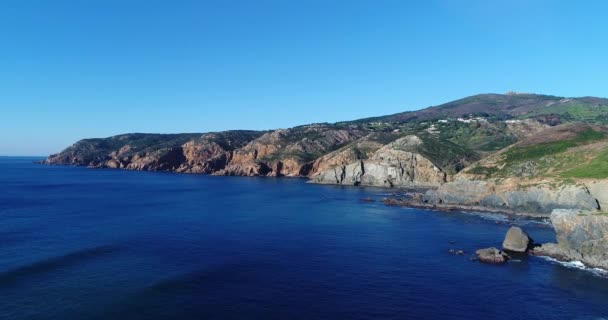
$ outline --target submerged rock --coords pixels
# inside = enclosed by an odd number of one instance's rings
[[[462,250],[450,249],[448,252],[453,255],[463,255],[465,253],[464,250]]]
[[[494,247],[489,248],[481,249],[476,251],[477,258],[480,262],[492,264],[501,264],[506,262],[510,258],[508,254]]]
[[[513,226],[509,229],[506,235],[502,245],[504,250],[516,252],[520,252],[522,253],[527,251],[532,245],[533,241],[525,231],[518,227]]]

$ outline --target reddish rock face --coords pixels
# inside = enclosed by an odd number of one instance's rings
[[[231,160],[225,168],[213,173],[218,175],[275,176],[288,176],[293,177],[310,175],[312,165],[317,155],[322,155],[328,153],[338,146],[344,145],[361,137],[362,133],[358,131],[336,130],[330,127],[320,126],[312,126],[301,129],[282,129],[267,133],[256,139],[234,152]]]
[[[313,125],[292,129],[282,129],[269,132],[232,131],[205,134],[200,136],[186,135],[153,135],[137,134],[112,137],[107,139],[93,139],[81,141],[57,155],[51,156],[44,162],[50,164],[64,164],[83,165],[94,167],[122,168],[131,170],[172,171],[187,173],[201,173],[219,175],[260,176],[306,176],[310,173],[313,161],[320,156],[361,137],[363,133],[357,130],[345,130],[325,125]]]

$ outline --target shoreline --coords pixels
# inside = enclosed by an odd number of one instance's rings
[[[219,177],[219,176],[232,177],[265,178],[286,178],[306,180],[306,184],[331,186],[340,187],[353,187],[361,189],[369,189],[384,190],[392,195],[379,199],[365,198],[359,199],[363,202],[381,202],[387,206],[432,210],[444,212],[480,212],[501,215],[509,217],[516,217],[539,221],[549,221],[551,214],[536,213],[500,208],[477,205],[449,204],[435,203],[433,204],[425,203],[421,200],[425,192],[437,188],[426,186],[413,186],[409,187],[401,186],[389,187],[383,186],[351,185],[320,183],[315,183],[310,177],[304,176],[250,176],[228,175],[217,175],[201,173],[185,172],[181,172],[170,170],[146,170],[119,168],[112,168],[89,166],[45,163],[44,161],[33,161],[33,163],[40,165],[62,166],[69,167],[80,167],[90,169],[111,169],[125,171],[143,171],[153,173],[170,173]],[[544,257],[551,259],[563,264],[570,263],[579,264],[585,268],[592,269],[597,269],[608,272],[608,268],[603,265],[596,265],[583,262],[560,250],[550,250],[554,247],[547,248],[546,244],[534,246],[527,254],[531,256]]]
[[[392,187],[368,185],[349,185],[330,183],[317,183],[307,176],[289,176],[285,175],[277,176],[258,176],[236,175],[217,175],[205,173],[187,172],[182,172],[171,170],[148,170],[91,166],[72,164],[63,164],[49,163],[42,160],[32,162],[39,165],[66,167],[77,167],[89,169],[109,170],[135,172],[166,173],[192,175],[198,175],[212,177],[230,177],[253,178],[278,178],[297,179],[306,180],[305,184],[342,187],[347,187],[376,189],[389,191],[396,196],[400,193],[413,199],[409,200],[389,197],[381,199],[384,204],[390,206],[405,207],[436,210],[445,212],[462,211],[472,212],[477,211],[513,216],[533,218],[539,219],[548,218],[547,214],[534,213],[507,209],[498,209],[493,207],[450,204],[431,204],[423,203],[418,200],[427,190],[433,190],[438,188],[435,186],[396,186]]]
[[[390,206],[438,210],[438,211],[449,212],[463,211],[470,212],[483,212],[513,216],[545,220],[549,218],[549,215],[545,214],[535,213],[505,209],[499,209],[491,207],[483,206],[460,205],[452,204],[429,204],[423,203],[417,200],[408,200],[393,198],[385,198],[381,200],[385,205]]]

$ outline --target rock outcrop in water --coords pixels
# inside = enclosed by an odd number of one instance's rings
[[[509,229],[506,235],[502,245],[503,249],[508,251],[524,253],[529,250],[528,249],[532,247],[533,241],[526,232],[519,227],[514,226]]]
[[[500,264],[504,263],[509,259],[510,259],[509,255],[505,253],[505,252],[493,247],[490,248],[480,249],[476,251],[476,256],[479,261],[484,263],[495,264]]]
[[[553,243],[548,243],[534,249],[534,254],[551,256],[559,260],[570,261],[579,261],[588,266],[602,268],[608,270],[608,215],[599,213],[582,212],[578,210],[569,210],[557,209],[552,212],[551,217],[551,222],[556,232],[557,244]]]

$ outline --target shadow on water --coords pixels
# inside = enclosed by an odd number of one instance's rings
[[[119,304],[106,308],[104,313],[99,315],[99,319],[108,319],[112,318],[129,319],[190,318],[194,315],[199,316],[204,316],[225,302],[220,301],[222,296],[224,300],[227,291],[247,286],[248,283],[254,282],[256,278],[255,270],[261,266],[234,262],[217,265],[172,277],[153,284],[121,300]]]
[[[82,262],[115,252],[118,250],[118,246],[114,245],[103,245],[73,252],[39,261],[4,272],[0,273],[0,286],[6,286],[15,284],[20,281],[28,279],[29,277],[54,271],[62,268],[68,266],[76,265]]]

